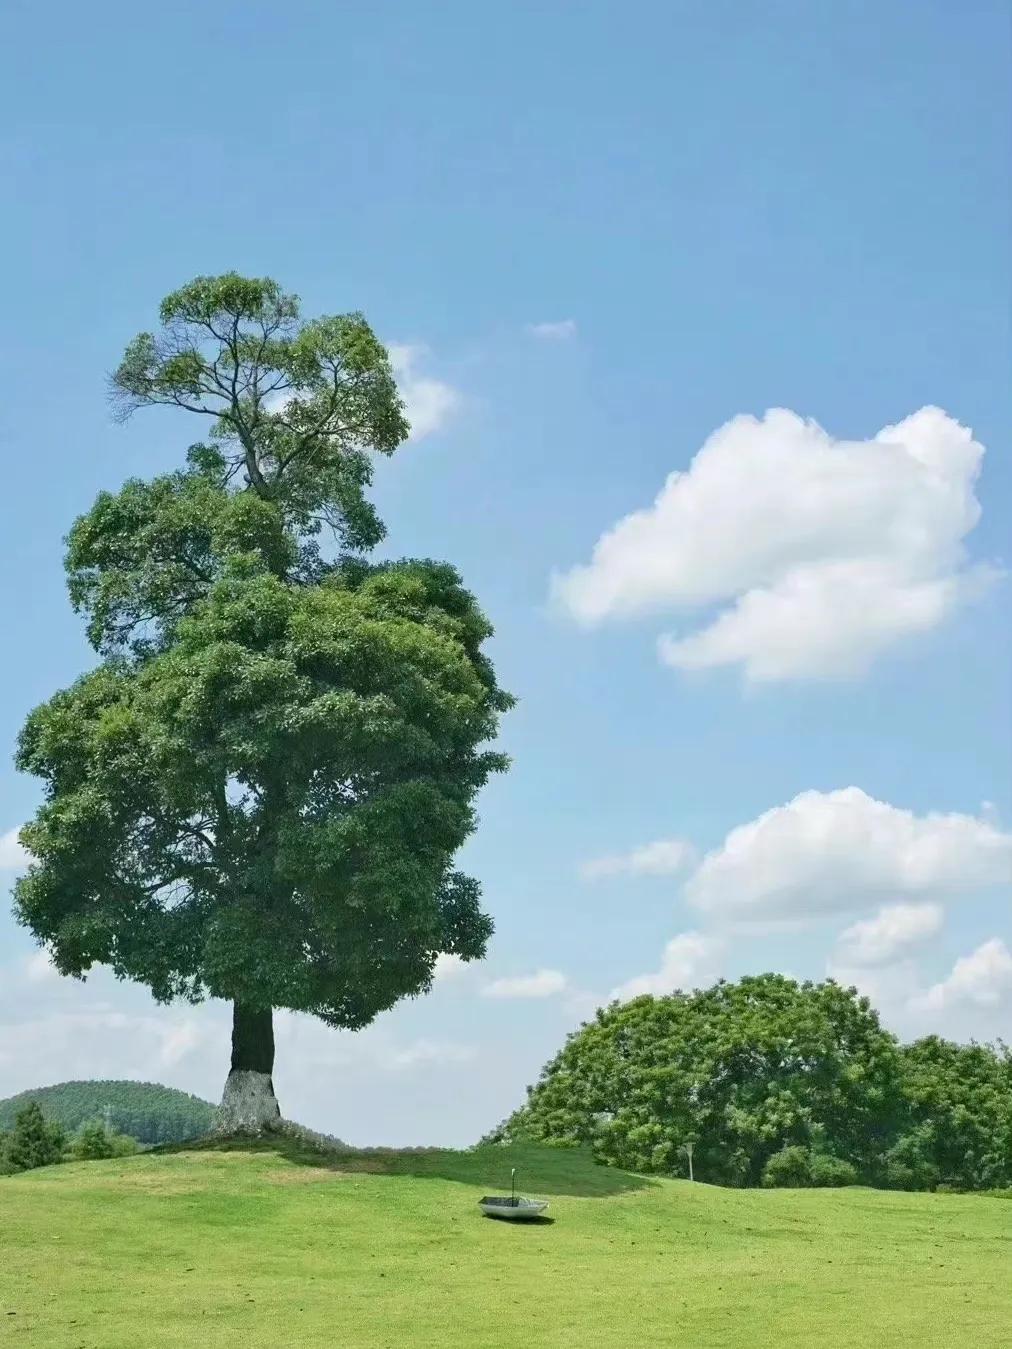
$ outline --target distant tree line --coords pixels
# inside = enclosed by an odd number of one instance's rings
[[[140,1149],[136,1139],[110,1128],[103,1120],[85,1121],[73,1136],[69,1136],[61,1123],[47,1119],[37,1101],[31,1101],[18,1110],[11,1130],[0,1134],[0,1175],[8,1175],[72,1160],[97,1160],[134,1154]]]
[[[776,974],[719,982],[707,990],[613,1003],[571,1036],[528,1093],[527,1103],[495,1130],[487,1141],[532,1140],[590,1146],[600,1160],[640,1172],[685,1176],[691,1148],[695,1179],[730,1186],[863,1184],[887,1188],[987,1190],[1012,1186],[1012,1055],[1005,1045],[957,1044],[932,1036],[904,1046],[882,1027],[868,1000],[832,981],[799,983]]]
[[[200,1098],[158,1084],[114,1081],[73,1081],[25,1092],[0,1102],[0,1131],[12,1129],[19,1111],[32,1101],[39,1105],[47,1120],[61,1127],[66,1134],[73,1134],[89,1121],[102,1120],[111,1130],[131,1137],[144,1145],[184,1141],[210,1132],[215,1107]]]

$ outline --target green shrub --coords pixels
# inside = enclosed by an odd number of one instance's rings
[[[828,1154],[816,1153],[811,1157],[811,1185],[818,1187],[843,1187],[857,1184],[859,1179],[857,1169],[848,1161]]]
[[[927,1124],[922,1124],[902,1135],[885,1154],[883,1174],[880,1181],[886,1188],[913,1191],[935,1189],[941,1178],[940,1171],[934,1159],[936,1149],[933,1128]]]
[[[103,1121],[90,1121],[83,1125],[71,1142],[70,1149],[71,1155],[77,1160],[99,1160],[135,1154],[139,1149],[137,1140],[129,1136],[107,1129]]]
[[[109,1136],[102,1122],[92,1122],[82,1127],[71,1143],[71,1153],[77,1160],[99,1160],[108,1158],[114,1155]]]
[[[763,1170],[762,1183],[767,1188],[780,1187],[796,1188],[811,1187],[839,1187],[857,1184],[859,1178],[857,1170],[850,1162],[827,1153],[812,1150],[799,1145],[791,1145],[770,1156]]]
[[[109,1135],[109,1141],[112,1148],[112,1157],[119,1157],[135,1155],[141,1150],[139,1141],[129,1135],[113,1131]]]
[[[775,1153],[767,1160],[762,1173],[762,1184],[766,1187],[786,1187],[793,1188],[806,1187],[812,1184],[812,1173],[811,1156],[808,1150],[801,1146],[796,1145],[786,1147]]]

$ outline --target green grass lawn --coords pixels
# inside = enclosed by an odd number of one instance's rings
[[[906,1195],[865,1190],[742,1192],[672,1181],[651,1181],[596,1166],[580,1153],[533,1148],[349,1156],[329,1163],[289,1142],[256,1151],[196,1149],[50,1168],[0,1180],[0,1343],[60,1349],[155,1349],[159,1346],[348,1346],[564,1346],[568,1349],[626,1346],[862,1346],[906,1346],[982,1349],[1012,1344],[1012,1201],[992,1196]],[[508,1189],[510,1165],[517,1165],[524,1192],[550,1198],[553,1223],[524,1226],[484,1219],[475,1205],[480,1194]]]

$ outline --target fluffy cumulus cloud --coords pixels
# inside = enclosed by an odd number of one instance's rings
[[[577,325],[575,320],[569,318],[561,320],[533,323],[528,325],[527,330],[530,335],[541,340],[556,341],[565,341],[575,337],[577,330]]]
[[[988,1008],[1012,1002],[1012,953],[1004,941],[998,938],[992,938],[981,945],[969,955],[959,958],[948,976],[928,989],[926,993],[914,999],[914,1006],[927,1011],[940,1011],[961,1005],[971,1005]]]
[[[413,344],[389,344],[387,349],[397,385],[405,406],[405,413],[411,427],[409,440],[417,441],[441,429],[459,407],[460,395],[450,384],[420,372],[427,354],[427,347]]]
[[[944,911],[940,903],[928,903],[886,905],[872,918],[858,922],[845,930],[840,936],[837,957],[842,964],[859,967],[886,964],[898,959],[940,932],[944,919]]]
[[[855,786],[830,792],[808,791],[732,830],[718,848],[706,855],[686,884],[686,897],[700,910],[717,919],[747,921],[794,920],[864,909],[895,900],[934,901],[1012,882],[1012,836],[987,819],[957,813],[919,815],[873,798]]]
[[[690,991],[695,987],[707,984],[717,976],[719,963],[725,949],[725,943],[719,936],[694,931],[679,934],[667,943],[662,956],[660,968],[655,972],[634,977],[613,990],[610,998],[625,1001],[644,994],[663,996],[678,990]]]
[[[590,880],[619,875],[646,875],[663,876],[676,874],[686,869],[695,859],[695,850],[691,844],[682,839],[658,840],[634,849],[627,853],[615,853],[593,859],[581,865],[580,872],[584,879]]]
[[[878,655],[906,637],[932,629],[982,589],[994,575],[991,569],[967,565],[963,542],[981,515],[974,489],[984,450],[971,433],[939,408],[926,407],[865,441],[836,440],[816,423],[779,408],[760,418],[739,415],[712,434],[684,472],[673,472],[651,506],[627,515],[599,538],[590,562],[553,577],[554,600],[584,625],[649,614],[703,612],[703,626],[659,638],[659,654],[665,663],[685,670],[738,665],[750,681],[847,677],[863,672]]]
[[[498,978],[486,985],[482,990],[483,996],[495,999],[544,999],[561,993],[567,989],[567,979],[560,971],[549,969],[541,969],[530,975]]]

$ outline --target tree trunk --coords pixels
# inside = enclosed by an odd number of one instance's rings
[[[216,1120],[217,1131],[223,1133],[259,1133],[277,1126],[281,1116],[273,1085],[274,1043],[272,1010],[256,1008],[236,1002],[233,1006],[233,1021],[231,1066]]]

